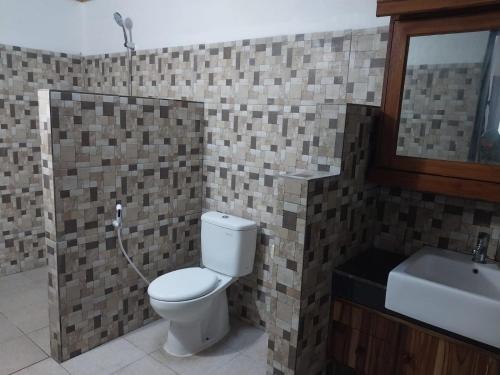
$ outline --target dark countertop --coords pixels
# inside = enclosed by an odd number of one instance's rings
[[[404,261],[407,257],[403,255],[373,248],[353,258],[333,271],[333,286],[332,293],[333,299],[338,298],[346,300],[381,312],[423,327],[486,350],[500,356],[499,349],[456,334],[397,313],[385,308],[385,300],[388,277],[391,270]]]
[[[389,272],[407,258],[407,256],[382,250],[375,248],[353,258],[341,266],[336,269],[338,271],[368,280],[385,287],[387,284]]]
[[[353,258],[344,264],[336,268],[333,275],[333,296],[337,298],[343,298],[356,303],[385,312],[389,312],[384,308],[386,289],[389,272],[395,267],[405,260],[406,256],[399,254],[373,248]]]

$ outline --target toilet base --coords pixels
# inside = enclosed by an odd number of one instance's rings
[[[166,352],[174,356],[181,357],[186,357],[191,356],[213,345],[224,337],[230,331],[227,299],[225,291],[223,291],[213,298],[209,311],[202,319],[194,322],[185,323],[170,321],[170,327],[166,342],[163,347]]]

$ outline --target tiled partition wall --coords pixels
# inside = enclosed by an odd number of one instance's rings
[[[276,326],[269,327],[270,363],[274,374],[321,374],[325,369],[331,295],[331,278],[333,267],[372,245],[375,233],[373,223],[375,215],[377,187],[365,183],[365,175],[369,160],[370,143],[374,120],[377,114],[377,108],[348,104],[345,133],[342,152],[342,166],[340,175],[325,174],[320,172],[283,177],[283,222],[279,234],[279,245],[274,254],[273,267],[276,278],[276,290],[271,293],[271,309]]]
[[[26,270],[46,264],[42,209],[43,205],[40,154],[40,139],[38,127],[38,105],[37,90],[41,88],[80,89],[83,85],[81,64],[82,57],[10,46],[0,44],[0,276]]]
[[[299,170],[316,170],[327,171],[340,165],[340,153],[345,116],[345,102],[355,102],[379,104],[380,100],[387,35],[387,28],[365,30],[306,34],[139,52],[134,57],[134,91],[143,95],[155,95],[204,101],[208,125],[205,130],[203,209],[214,209],[256,220],[261,229],[254,273],[231,287],[230,302],[232,309],[255,324],[265,325],[269,318],[269,293],[275,288],[272,273],[271,248],[278,245],[276,229],[281,223],[278,177],[284,173]],[[88,57],[85,62],[86,85],[94,90],[125,92],[126,62],[123,54]]]
[[[378,101],[383,72],[376,59],[364,53],[370,50],[375,57],[385,46],[385,34],[380,30],[371,30],[371,33],[329,33],[252,41],[244,41],[202,50],[206,63],[198,66],[209,66],[208,80],[200,82],[204,88],[202,92],[193,91],[194,95],[218,93],[206,106],[208,125],[205,134],[204,170],[204,208],[228,212],[255,220],[262,227],[253,274],[240,280],[230,291],[230,301],[235,312],[255,324],[275,326],[276,318],[273,309],[273,294],[278,293],[278,277],[283,276],[276,261],[276,251],[280,246],[280,227],[285,217],[279,200],[282,187],[280,177],[283,173],[303,170],[333,172],[340,166],[347,97],[351,92],[366,100]],[[351,61],[358,63],[360,59],[364,61],[364,74],[352,75],[358,81],[349,81]],[[173,94],[176,87],[169,86],[169,95]],[[287,337],[286,328],[279,336]],[[205,74],[202,67],[200,72],[202,78]]]
[[[472,137],[481,82],[482,63],[477,63],[462,64],[412,65],[407,67],[402,105],[397,151],[401,155],[460,161],[467,161]]]
[[[115,214],[115,204],[120,201],[124,206],[123,238],[125,248],[148,279],[152,279],[164,273],[199,261],[202,171],[201,167],[202,135],[204,124],[202,103],[181,101],[42,90],[40,94],[40,130],[42,138],[42,164],[46,230],[48,238],[51,346],[52,356],[61,362],[147,323],[155,317],[146,294],[147,286],[134,272],[118,249],[116,232],[112,224]]]

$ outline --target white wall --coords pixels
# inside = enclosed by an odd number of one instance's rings
[[[407,64],[409,65],[432,64],[469,63],[478,63],[483,61],[489,36],[489,31],[483,31],[481,32],[475,32],[451,34],[436,35],[413,37],[410,40],[409,54]]]
[[[138,49],[145,49],[236,40],[261,37],[322,31],[342,30],[352,28],[366,28],[389,24],[388,18],[375,18],[376,0],[183,0],[92,0],[84,4],[84,42],[82,50],[83,55],[123,51],[123,36],[119,27],[114,23],[112,15],[117,10],[124,17],[130,17],[134,23],[134,39]]]
[[[0,0],[0,43],[11,45],[48,50],[52,51],[78,54],[82,51],[83,39],[82,30],[83,24],[82,11],[83,5],[73,0]]]
[[[0,43],[71,53],[94,54],[123,51],[123,34],[112,18],[113,13],[118,10],[124,17],[130,17],[134,23],[133,35],[138,49],[145,49],[204,43],[219,42],[279,35],[373,27],[388,24],[388,19],[375,17],[376,0],[174,0],[93,0],[83,3],[72,0],[0,0]]]

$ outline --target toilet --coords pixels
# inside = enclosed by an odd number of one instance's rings
[[[170,321],[170,327],[163,350],[172,355],[182,357],[190,356],[211,346],[224,337],[230,331],[226,290],[239,277],[252,273],[255,254],[257,227],[255,222],[234,216],[212,211],[201,215],[201,242],[202,266],[181,269],[167,273],[155,279],[147,289],[152,308],[163,318]]]

